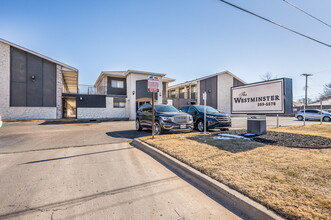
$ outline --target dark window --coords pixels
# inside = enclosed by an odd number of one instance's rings
[[[108,77],[107,80],[107,94],[112,95],[126,95],[126,79],[124,78]]]
[[[159,112],[178,112],[178,108],[177,110],[174,106],[166,105],[156,105],[155,108],[156,111]]]
[[[185,112],[189,112],[188,111],[189,106],[183,106],[181,109],[181,111]]]
[[[125,108],[126,107],[126,103],[124,102],[118,101],[114,101],[113,107],[116,108]]]
[[[152,111],[152,106],[147,106],[143,108],[142,111],[146,113],[151,113]]]
[[[217,113],[220,112],[216,109],[212,107],[208,106],[206,106],[206,111],[207,115],[209,113]],[[197,111],[204,112],[204,106],[197,106],[195,107],[199,110]]]
[[[124,81],[118,80],[111,80],[111,87],[114,88],[124,88]]]
[[[194,114],[196,112],[196,108],[192,106],[190,106],[188,110],[189,115],[190,114]]]
[[[179,98],[184,98],[185,94],[185,88],[181,88],[180,90],[179,88]]]

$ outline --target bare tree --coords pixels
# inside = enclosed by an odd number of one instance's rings
[[[305,102],[305,98],[301,98],[296,101],[302,104],[306,103]],[[307,98],[307,102],[308,104],[313,103],[313,100],[311,98]]]
[[[331,83],[328,83],[324,85],[324,89],[323,93],[320,97],[320,100],[322,100],[326,99],[331,98]]]
[[[262,75],[260,75],[260,78],[264,81],[268,81],[276,78],[277,77],[272,74],[273,73],[268,72]]]

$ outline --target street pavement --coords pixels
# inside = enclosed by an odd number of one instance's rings
[[[128,144],[133,137],[151,134],[147,132],[134,132],[134,122],[113,122],[74,124],[40,124],[36,122],[14,123],[6,123],[0,130],[0,219],[147,219],[241,219],[237,215],[224,207],[179,177],[149,156]]]
[[[130,145],[130,141],[136,137],[150,135],[150,131],[138,132],[134,130],[134,122],[130,121],[120,122],[66,123],[32,122],[13,122],[5,123],[0,132],[0,219],[136,219],[241,219],[237,215],[221,205],[179,177],[149,156]],[[233,117],[233,129],[239,129],[246,128],[246,117]],[[294,118],[279,117],[279,124],[282,126],[303,124]],[[267,126],[276,126],[276,117],[267,117]],[[307,122],[307,124],[317,124],[320,122]]]

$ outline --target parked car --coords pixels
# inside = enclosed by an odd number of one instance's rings
[[[207,129],[222,129],[231,127],[231,118],[228,114],[219,111],[210,106],[206,106],[206,113]],[[195,127],[196,128],[201,132],[204,131],[204,106],[202,105],[187,105],[181,107],[181,111],[189,114],[192,115]]]
[[[165,131],[186,131],[191,132],[193,129],[193,117],[186,113],[181,112],[173,106],[169,105],[160,105],[156,104],[155,107],[155,130],[154,134],[157,135],[161,134]],[[145,104],[140,107],[137,112],[136,117],[136,130],[140,131],[144,128],[151,129],[152,127],[152,104]]]
[[[304,118],[304,116],[306,120],[321,120],[321,116],[322,118],[322,120],[326,122],[330,122],[331,120],[331,113],[326,111],[322,111],[322,115],[320,110],[306,110],[305,114],[304,111],[305,110],[301,110],[294,116],[300,121],[302,121]]]

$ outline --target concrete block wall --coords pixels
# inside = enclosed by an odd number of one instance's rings
[[[112,97],[106,97],[106,108],[77,108],[77,119],[97,119],[118,118],[129,118],[130,111],[129,101],[130,100],[126,99],[126,107],[124,108],[114,108],[113,106],[113,102],[114,98]]]
[[[103,78],[97,88],[97,94],[103,95],[107,95],[107,77],[103,77]]]
[[[231,113],[231,88],[233,85],[233,77],[229,74],[222,74],[218,75],[218,82],[217,86],[218,88],[218,92],[217,109],[219,110],[227,113]]]
[[[3,120],[29,119],[55,119],[61,116],[57,108],[62,109],[62,101],[61,97],[62,93],[61,90],[57,91],[57,105],[58,107],[10,107],[10,46],[4,43],[0,42],[0,112]],[[60,85],[59,80],[57,86],[61,86],[62,89],[62,80]],[[58,71],[57,74],[63,76]]]
[[[62,96],[63,82],[62,70],[60,65],[57,65],[56,68],[57,81],[56,94],[56,117],[57,119],[61,119],[63,116],[62,100]]]

